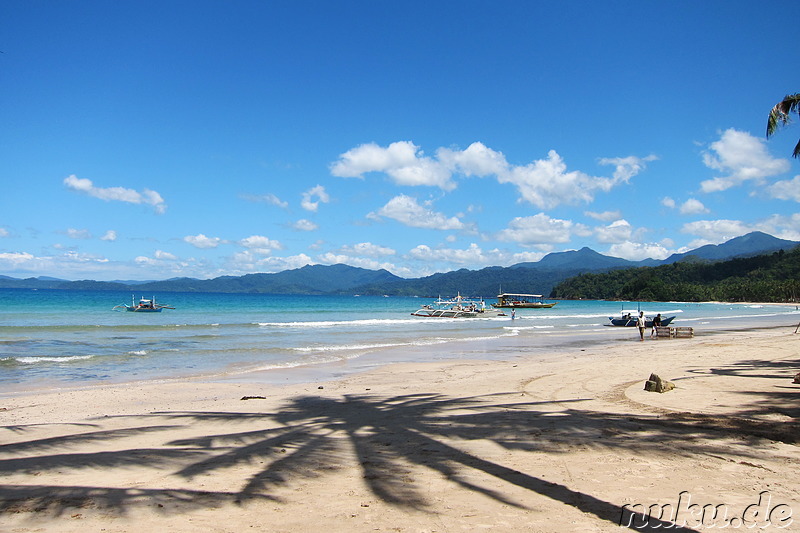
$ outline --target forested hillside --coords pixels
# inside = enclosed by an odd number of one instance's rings
[[[656,267],[641,267],[594,274],[589,272],[561,282],[553,289],[551,296],[555,298],[574,299],[611,299],[653,301],[722,301],[796,302],[800,297],[800,247],[787,252],[781,251],[770,254],[713,263],[685,261]]]

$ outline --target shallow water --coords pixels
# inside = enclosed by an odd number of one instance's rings
[[[299,367],[311,368],[332,363],[360,369],[359,359],[374,365],[398,360],[417,361],[455,357],[505,357],[497,340],[521,336],[529,350],[556,352],[577,340],[597,342],[633,338],[633,328],[608,328],[608,318],[624,309],[636,310],[638,306],[649,315],[676,316],[673,326],[690,326],[706,332],[745,327],[797,324],[800,313],[792,306],[701,303],[628,303],[597,301],[561,301],[552,309],[517,310],[516,316],[466,319],[428,319],[410,316],[428,299],[400,297],[166,293],[155,295],[158,301],[176,307],[159,313],[130,313],[111,310],[116,305],[131,302],[131,294],[99,291],[5,290],[0,290],[0,391],[9,392],[36,388],[174,378],[194,375],[229,376],[250,372]]]

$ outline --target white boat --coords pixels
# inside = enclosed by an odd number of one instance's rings
[[[462,297],[459,292],[456,298],[448,299],[442,299],[441,297],[431,304],[425,305],[410,315],[414,316],[428,318],[471,318],[482,317],[505,316],[504,313],[491,309],[487,309],[483,299],[476,300]]]
[[[131,312],[160,312],[164,309],[174,309],[174,307],[156,303],[155,296],[151,299],[141,298],[137,304],[133,296],[132,297],[131,305],[122,304],[114,307],[113,310],[123,310]]]

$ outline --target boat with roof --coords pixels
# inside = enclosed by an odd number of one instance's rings
[[[535,309],[546,308],[551,308],[555,306],[557,302],[546,302],[541,294],[526,294],[502,293],[497,296],[498,302],[491,305],[496,308],[531,308]]]
[[[414,316],[428,318],[469,318],[488,317],[505,316],[505,314],[491,308],[487,308],[483,299],[464,298],[459,293],[455,298],[447,299],[439,298],[431,304],[425,305],[410,315]]]

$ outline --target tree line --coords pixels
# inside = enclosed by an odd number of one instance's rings
[[[587,273],[565,280],[554,287],[550,297],[566,299],[608,299],[654,301],[799,302],[800,298],[800,246],[788,252],[783,250],[770,254],[711,263],[690,259],[666,265],[616,270],[603,273]]]

